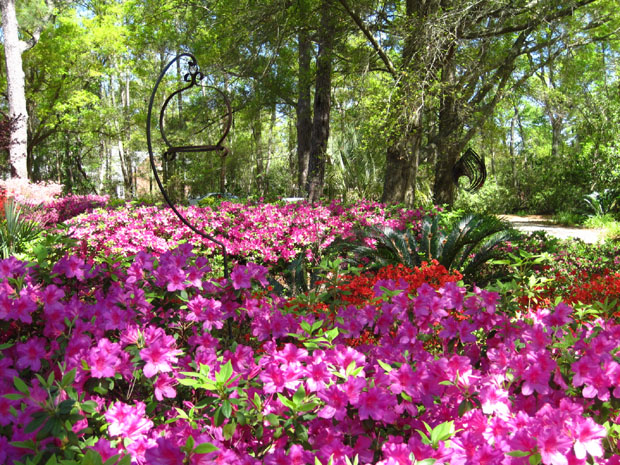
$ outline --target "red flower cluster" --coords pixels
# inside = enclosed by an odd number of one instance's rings
[[[582,273],[579,280],[573,283],[570,288],[565,299],[567,303],[572,304],[579,302],[587,304],[590,304],[596,301],[603,302],[607,299],[610,300],[620,299],[620,272],[616,272],[612,273],[608,271],[606,273],[590,275],[586,273]]]
[[[413,294],[422,284],[426,283],[436,289],[438,289],[448,282],[459,282],[462,278],[462,274],[455,270],[449,271],[435,260],[433,260],[429,263],[423,262],[421,266],[413,269],[407,267],[402,264],[396,265],[389,265],[381,269],[375,273],[368,273],[358,276],[344,276],[338,287],[343,293],[341,299],[348,303],[357,305],[369,301],[373,295],[373,288],[378,281],[384,280],[405,281],[408,285],[408,292]]]

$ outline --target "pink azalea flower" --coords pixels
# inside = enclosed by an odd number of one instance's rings
[[[239,265],[231,272],[230,277],[232,284],[234,289],[251,289],[251,279],[252,277],[247,268],[243,265]]]
[[[37,310],[37,304],[33,301],[31,296],[27,291],[27,289],[23,289],[20,294],[20,297],[16,300],[13,301],[12,308],[12,313],[11,315],[13,319],[22,321],[23,323],[30,324],[32,323],[32,313]]]
[[[153,426],[153,422],[145,417],[145,404],[139,401],[134,407],[119,401],[111,405],[103,415],[108,423],[108,434],[111,436],[118,436],[135,440],[142,438],[150,431]]]
[[[375,387],[370,387],[368,391],[360,393],[359,398],[354,405],[358,408],[359,418],[363,420],[369,418],[379,421],[383,420],[387,423],[391,423],[395,418],[396,416],[393,409],[396,405],[396,401],[394,397],[382,389]]]
[[[275,393],[282,392],[286,389],[292,390],[296,390],[300,383],[299,379],[301,376],[301,370],[289,367],[288,369],[282,369],[282,367],[270,362],[263,370],[259,376],[260,379],[264,384],[263,388],[266,393]]]
[[[538,434],[537,441],[538,450],[541,455],[543,463],[547,465],[568,465],[567,455],[572,445],[572,441],[567,437],[556,430],[547,429]]]
[[[574,447],[574,452],[577,459],[585,459],[588,453],[593,457],[601,457],[604,453],[601,441],[607,434],[605,427],[598,424],[590,418],[576,417],[575,422],[572,426],[571,433],[575,440]]]
[[[178,362],[177,354],[179,356],[182,352],[165,343],[162,339],[157,339],[140,351],[141,358],[146,362],[143,371],[145,376],[149,378],[160,372],[169,372],[173,369],[172,365]]]
[[[36,337],[30,339],[24,343],[18,343],[16,351],[17,355],[16,367],[21,370],[22,369],[29,368],[35,372],[40,370],[41,366],[41,359],[45,358],[47,354],[45,348],[46,340],[40,337]]]
[[[334,418],[339,421],[343,420],[347,413],[346,408],[349,402],[349,398],[346,394],[340,387],[341,385],[334,384],[322,391],[318,391],[318,397],[325,402],[326,405],[318,412],[318,417],[327,419]]]
[[[306,376],[307,374],[306,384],[308,391],[314,392],[319,390],[325,387],[330,380],[332,376],[327,367],[327,364],[323,362],[314,362],[311,364],[305,367]]]
[[[176,397],[176,391],[173,386],[176,384],[176,380],[162,372],[154,383],[154,393],[155,397],[158,401],[162,401],[164,397],[168,398],[172,398]]]
[[[174,441],[168,438],[161,437],[156,440],[156,446],[146,450],[145,457],[146,462],[150,465],[183,465],[185,457],[185,455]]]

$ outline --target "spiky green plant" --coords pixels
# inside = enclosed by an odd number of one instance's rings
[[[482,276],[482,270],[489,260],[496,258],[501,244],[516,237],[516,232],[506,223],[490,215],[468,214],[450,221],[446,226],[441,226],[439,216],[422,218],[421,233],[417,234],[410,230],[398,231],[388,227],[372,227],[361,231],[362,241],[354,243],[340,242],[335,246],[340,252],[344,252],[350,262],[362,265],[370,269],[377,269],[388,265],[401,263],[412,268],[419,265],[424,261],[436,260],[448,269],[455,269],[461,272],[467,281],[486,282],[495,275]],[[366,245],[369,239],[374,245]]]
[[[0,255],[5,259],[17,253],[23,252],[26,245],[36,239],[41,234],[41,229],[37,223],[26,219],[21,216],[21,209],[15,202],[9,199],[4,203],[5,217],[0,223]]]
[[[601,192],[593,192],[585,196],[584,200],[590,209],[594,212],[594,216],[603,216],[611,212],[616,205],[617,200],[619,196],[617,190],[613,189],[606,189]]]

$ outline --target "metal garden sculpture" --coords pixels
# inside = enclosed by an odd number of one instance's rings
[[[205,232],[200,230],[190,223],[182,213],[175,207],[158,174],[153,151],[151,120],[157,91],[168,70],[183,59],[188,59],[188,72],[183,76],[184,86],[176,90],[165,99],[159,114],[159,131],[166,148],[162,155],[163,160],[172,160],[180,153],[215,152],[223,157],[228,153],[228,149],[222,144],[230,129],[232,122],[232,111],[229,99],[224,92],[214,87],[201,84],[204,76],[199,70],[196,58],[191,53],[182,53],[169,62],[161,72],[152,91],[148,107],[146,131],[148,149],[151,168],[156,182],[165,200],[177,217],[196,234],[213,242],[219,246],[223,257],[224,277],[228,280],[228,261],[226,249],[224,244]],[[227,110],[225,118],[223,133],[215,145],[173,145],[168,136],[165,125],[165,112],[173,98],[194,87],[210,88],[220,95],[225,103]]]
[[[485,182],[487,174],[485,163],[475,151],[469,148],[465,153],[455,164],[453,168],[453,180],[456,185],[459,186],[459,180],[462,176],[468,178],[469,182],[469,186],[463,188],[467,191],[475,191],[481,188]]]

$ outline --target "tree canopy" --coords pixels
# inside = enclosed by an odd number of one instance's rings
[[[53,180],[62,183],[68,192],[108,192],[127,198],[157,195],[147,161],[145,131],[148,99],[160,71],[178,54],[191,51],[197,58],[206,84],[227,92],[235,119],[226,142],[228,157],[210,153],[183,154],[167,161],[157,154],[162,177],[177,201],[225,190],[236,195],[275,198],[282,196],[365,198],[408,204],[460,204],[478,201],[453,182],[453,166],[469,147],[483,156],[490,176],[479,197],[503,211],[527,209],[543,212],[571,208],[587,193],[616,185],[620,177],[618,135],[620,124],[618,10],[613,0],[545,0],[541,2],[493,0],[371,0],[161,1],[88,0],[81,2],[22,0],[16,8],[19,41],[26,43],[36,37],[36,46],[21,48],[26,107],[15,114],[9,100],[10,59],[0,75],[1,110],[6,122],[23,113],[27,118],[27,175],[32,181]],[[176,96],[179,137],[196,138],[209,145],[217,142],[223,102],[207,86],[200,96]],[[169,70],[157,99],[157,110],[186,74],[185,64]],[[3,18],[3,51],[9,57],[8,26]]]

